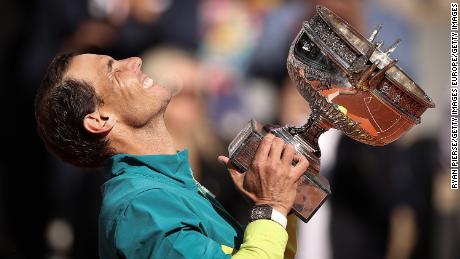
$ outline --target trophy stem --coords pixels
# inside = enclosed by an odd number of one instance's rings
[[[301,127],[297,128],[295,133],[306,142],[308,143],[310,147],[314,149],[314,153],[318,158],[322,155],[319,147],[318,140],[321,134],[322,134],[331,128],[330,124],[321,116],[317,113],[312,113],[309,118],[308,122]]]

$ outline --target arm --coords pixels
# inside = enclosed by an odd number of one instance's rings
[[[224,253],[222,249],[222,245],[207,237],[204,233],[205,232],[201,225],[201,220],[187,208],[191,204],[186,204],[175,195],[169,191],[160,189],[151,189],[136,196],[130,203],[120,217],[116,222],[113,240],[115,252],[121,258],[193,258],[229,258],[230,256]]]
[[[238,251],[207,237],[200,225],[202,221],[188,210],[186,204],[180,203],[172,193],[157,189],[152,189],[139,194],[128,206],[116,222],[114,238],[115,254],[122,258],[230,258],[239,259],[262,258],[282,258],[288,238],[286,230],[280,225],[270,220],[258,220],[250,223],[245,230],[243,242]]]

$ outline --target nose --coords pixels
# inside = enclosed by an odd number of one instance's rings
[[[140,69],[142,65],[142,59],[138,57],[131,57],[126,59],[125,59],[121,61],[124,66],[126,66],[127,69],[135,71],[141,70]]]

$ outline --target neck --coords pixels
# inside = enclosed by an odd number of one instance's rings
[[[152,122],[144,127],[140,128],[131,128],[124,125],[119,125],[118,129],[111,133],[109,137],[111,146],[115,148],[115,153],[124,153],[136,155],[159,154],[175,154],[176,152],[175,146],[172,138],[165,125],[163,118],[159,119],[159,120]]]

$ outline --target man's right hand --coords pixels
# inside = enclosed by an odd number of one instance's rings
[[[238,172],[231,164],[228,157],[223,156],[219,156],[219,161],[225,163],[235,184],[240,191],[257,205],[264,204],[268,204],[286,216],[293,206],[296,194],[297,181],[306,170],[309,164],[307,159],[302,155],[296,154],[295,148],[291,144],[287,144],[281,139],[271,134],[267,134],[262,140],[248,171],[244,173]],[[293,161],[297,162],[295,166],[291,165]]]

